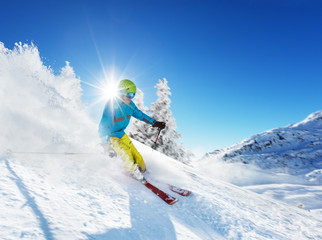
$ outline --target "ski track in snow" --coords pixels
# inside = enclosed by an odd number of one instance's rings
[[[179,198],[179,202],[172,206],[168,206],[143,186],[122,173],[122,168],[119,164],[120,159],[99,159],[107,165],[99,170],[94,168],[82,173],[83,164],[79,164],[83,159],[74,156],[50,157],[45,160],[37,159],[33,162],[31,157],[19,156],[4,158],[0,161],[1,176],[0,195],[4,199],[0,206],[2,213],[0,219],[0,239],[164,239],[322,239],[322,230],[321,215],[313,213],[275,201],[269,198],[230,184],[205,177],[193,169],[138,144],[140,150],[143,154],[149,168],[157,181],[162,182],[164,177],[193,191],[192,195],[188,197],[183,197],[169,191],[164,184],[156,184],[162,189]],[[56,161],[58,165],[68,161],[72,163],[73,168],[62,168],[59,176],[51,172],[52,166],[48,161]],[[160,168],[160,163],[167,164]],[[93,162],[98,161],[92,157]]]

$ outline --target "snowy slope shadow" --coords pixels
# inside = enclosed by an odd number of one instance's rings
[[[140,240],[145,239],[159,239],[176,240],[176,232],[171,220],[167,212],[168,211],[162,211],[163,207],[170,207],[157,198],[156,201],[145,203],[142,201],[142,197],[138,197],[138,190],[136,185],[133,189],[133,185],[128,187],[129,197],[129,205],[131,224],[131,228],[127,228],[109,229],[106,233],[100,234],[95,234],[91,235],[84,233],[90,240],[122,239]],[[149,194],[153,200],[155,196],[144,189],[138,189]]]
[[[47,240],[51,240],[54,239],[53,235],[49,227],[49,226],[48,222],[44,216],[45,215],[41,212],[34,199],[30,194],[28,190],[22,180],[15,172],[11,167],[8,160],[3,158],[4,161],[8,170],[11,174],[12,175],[11,179],[15,182],[19,190],[26,200],[26,202],[24,206],[23,207],[26,205],[30,207],[35,215],[39,222],[39,227],[42,229],[44,236]]]

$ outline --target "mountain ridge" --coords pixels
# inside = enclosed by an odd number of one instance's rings
[[[311,114],[305,119],[299,123],[291,124],[285,127],[277,128],[254,135],[230,147],[212,152],[206,154],[202,159],[220,159],[227,162],[241,162],[245,164],[253,164],[264,169],[274,169],[278,171],[285,171],[289,173],[305,173],[322,168],[322,111],[318,111]]]

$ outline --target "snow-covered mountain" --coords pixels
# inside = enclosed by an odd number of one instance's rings
[[[211,161],[211,159],[221,159],[227,162],[241,162],[247,164],[253,164],[263,169],[270,169],[274,171],[285,172],[293,174],[305,174],[315,170],[322,169],[322,111],[318,111],[308,116],[304,121],[284,127],[275,129],[258,134],[247,139],[237,144],[225,149],[219,150],[206,154],[203,161]]]
[[[206,154],[201,160],[195,162],[194,166],[199,169],[206,175],[211,178],[224,180],[251,191],[262,194],[273,199],[281,201],[290,205],[318,211],[322,208],[322,190],[321,186],[322,182],[322,111],[318,111],[307,117],[304,121],[281,128],[275,129],[258,134],[247,139],[231,147]]]

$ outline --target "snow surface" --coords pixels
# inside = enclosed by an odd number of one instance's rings
[[[321,239],[322,233],[321,214],[310,212],[275,201],[252,192],[221,181],[205,177],[195,169],[184,165],[146,147],[136,142],[136,144],[143,155],[150,173],[155,178],[153,182],[164,190],[169,192],[166,187],[158,182],[166,181],[192,190],[193,194],[187,198],[178,196],[179,202],[172,206],[167,205],[142,185],[131,178],[123,172],[120,159],[109,159],[100,155],[94,157],[84,156],[42,156],[22,154],[14,154],[2,157],[0,162],[1,172],[0,194],[4,200],[0,204],[0,239],[170,239]]]
[[[194,193],[188,197],[176,196],[179,200],[173,207],[166,204],[141,184],[131,178],[124,171],[119,157],[112,159],[102,154],[103,150],[98,144],[97,127],[86,114],[80,102],[79,81],[68,63],[57,76],[43,64],[36,47],[19,44],[12,51],[0,44],[0,124],[1,128],[0,145],[0,239],[235,239],[322,239],[322,213],[318,211],[309,211],[274,199],[262,193],[262,189],[246,189],[218,179],[208,175],[204,168],[188,166],[163,155],[138,142],[134,142],[144,158],[148,169],[151,182],[170,193],[164,183],[169,183],[189,189]],[[225,172],[228,165],[223,165],[217,171]],[[236,167],[230,175],[235,175],[240,168]],[[308,194],[297,188],[298,194]],[[258,171],[247,169],[251,173],[258,174]],[[263,179],[270,177],[267,172]],[[292,190],[284,187],[284,192]]]

